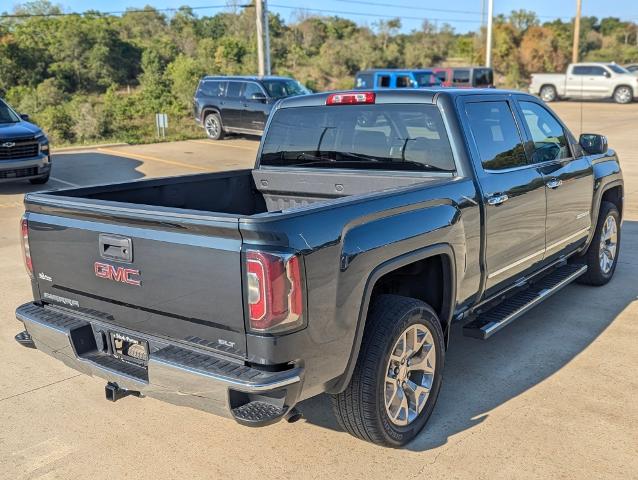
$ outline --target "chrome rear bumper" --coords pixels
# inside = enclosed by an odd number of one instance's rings
[[[226,359],[206,352],[189,349],[154,338],[145,337],[149,344],[149,358],[146,366],[140,366],[120,360],[108,353],[108,346],[100,345],[100,336],[106,327],[99,319],[93,319],[64,310],[28,303],[16,309],[16,316],[24,325],[37,349],[61,361],[71,368],[91,376],[98,377],[125,390],[135,392],[177,405],[185,406],[232,418],[241,423],[253,426],[261,426],[273,423],[283,417],[296,404],[302,381],[302,370],[298,368],[276,372],[269,372],[251,367],[233,359]],[[242,414],[252,402],[258,400],[271,406],[272,416],[256,421],[245,421]]]

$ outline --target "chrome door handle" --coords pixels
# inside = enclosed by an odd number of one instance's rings
[[[555,189],[561,186],[562,184],[562,180],[554,178],[553,178],[546,183],[546,186],[551,189]]]
[[[487,203],[490,205],[496,206],[501,204],[508,200],[509,198],[507,194],[497,194],[489,197],[488,196]]]

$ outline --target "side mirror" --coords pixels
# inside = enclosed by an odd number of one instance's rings
[[[586,153],[591,154],[603,154],[607,153],[608,149],[608,141],[606,136],[597,134],[581,134],[579,140],[580,145]]]
[[[19,114],[20,118],[24,121],[29,121],[30,117],[28,114]]]
[[[606,78],[610,78],[611,76],[611,75],[608,71],[604,71],[604,75]]]
[[[258,101],[262,102],[266,101],[267,98],[263,93],[259,92],[255,92],[250,96],[250,100]]]

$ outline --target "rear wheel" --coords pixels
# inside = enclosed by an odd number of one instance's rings
[[[623,104],[627,104],[633,101],[633,90],[628,86],[619,86],[614,90],[613,98],[616,103]]]
[[[440,390],[444,360],[444,340],[441,325],[436,314],[430,306],[416,299],[392,295],[381,295],[372,304],[368,318],[360,353],[351,381],[345,391],[332,397],[333,410],[342,428],[356,437],[381,445],[396,447],[404,445],[414,438],[423,428],[432,412]]]
[[[620,245],[621,230],[620,225],[620,215],[615,205],[610,202],[603,201],[600,208],[598,221],[595,233],[590,245],[584,258],[588,267],[587,273],[579,278],[579,283],[584,283],[589,285],[600,286],[609,282],[613,276],[616,268]]]
[[[558,98],[557,92],[555,87],[551,85],[546,85],[541,88],[539,97],[544,101],[549,103],[550,102],[556,101]]]
[[[204,122],[204,127],[208,137],[213,140],[220,140],[224,138],[224,133],[220,116],[216,113],[211,113],[206,115]]]

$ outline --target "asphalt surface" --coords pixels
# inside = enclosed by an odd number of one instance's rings
[[[626,205],[620,260],[614,281],[602,288],[571,285],[486,342],[462,337],[457,327],[448,352],[441,395],[429,425],[413,443],[403,450],[388,450],[359,441],[340,431],[332,417],[327,397],[321,396],[300,405],[306,418],[294,424],[282,423],[255,431],[228,420],[148,399],[126,398],[112,405],[104,399],[104,381],[81,375],[39,352],[19,347],[12,338],[22,327],[15,321],[14,308],[30,299],[31,292],[20,254],[18,227],[24,193],[38,189],[26,183],[0,184],[0,478],[7,478],[242,478],[487,478],[638,478],[638,325],[636,321],[638,288],[638,142],[636,138],[637,104],[622,106],[606,103],[588,103],[582,104],[566,102],[552,105],[576,134],[586,131],[606,134],[621,158],[626,180]],[[216,143],[204,140],[131,147],[116,147],[55,155],[51,188],[250,167],[258,145],[256,139],[240,138]]]

